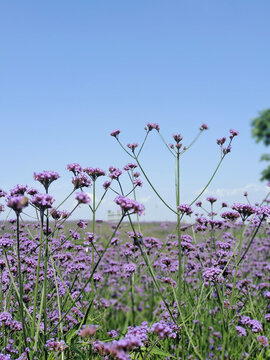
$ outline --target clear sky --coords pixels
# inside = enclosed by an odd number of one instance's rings
[[[71,175],[65,169],[67,163],[77,162],[83,165],[107,169],[109,165],[123,166],[130,161],[109,134],[111,130],[119,128],[124,143],[143,140],[145,122],[158,122],[165,137],[170,143],[172,133],[181,132],[187,145],[204,121],[210,128],[184,158],[181,173],[183,202],[191,201],[207,181],[219,159],[219,153],[216,138],[227,135],[230,128],[238,129],[240,134],[206,195],[218,195],[221,201],[244,201],[243,192],[248,191],[253,202],[265,195],[265,185],[259,182],[260,172],[265,165],[257,160],[266,149],[251,138],[250,122],[257,112],[270,106],[270,51],[269,47],[270,31],[269,24],[270,2],[266,0],[215,1],[211,0],[169,0],[114,0],[0,1],[0,76],[1,170],[0,188],[9,189],[18,183],[34,185],[33,171],[52,170],[58,171],[62,177],[51,188],[56,198],[61,199],[71,188]],[[142,161],[160,192],[174,204],[174,162],[158,140],[157,134],[153,134],[142,155]],[[173,219],[146,185],[138,194],[138,198],[146,204],[145,220]],[[105,218],[111,203],[107,200],[98,217]],[[86,210],[80,209],[78,216],[87,217]]]

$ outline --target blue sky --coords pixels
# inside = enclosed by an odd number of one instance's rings
[[[234,1],[166,1],[154,0],[118,1],[13,1],[0,2],[1,55],[0,60],[1,79],[0,83],[1,155],[2,166],[0,187],[8,189],[17,184],[29,183],[34,186],[33,171],[56,170],[62,177],[51,188],[57,200],[71,189],[70,175],[65,169],[67,163],[76,162],[89,166],[107,169],[109,165],[124,166],[129,160],[109,135],[111,130],[119,128],[124,143],[143,140],[145,122],[158,122],[165,137],[170,141],[173,133],[181,132],[187,145],[204,121],[210,128],[184,158],[182,168],[182,201],[190,202],[207,181],[218,161],[219,155],[216,138],[226,135],[231,127],[241,132],[207,194],[218,195],[221,201],[226,200],[230,203],[241,200],[243,191],[247,190],[253,201],[260,200],[265,193],[265,185],[259,182],[260,172],[265,165],[257,160],[266,149],[251,138],[250,120],[261,110],[269,107],[270,83],[269,17],[270,1]],[[173,177],[174,163],[155,135],[151,134],[151,138],[142,155],[142,161],[160,192],[173,204]],[[146,205],[145,220],[173,219],[146,185],[137,195]],[[108,199],[98,216],[105,218],[111,205]],[[78,216],[87,217],[86,210],[80,209]]]

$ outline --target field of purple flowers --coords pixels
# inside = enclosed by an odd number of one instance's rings
[[[231,150],[231,142],[239,133],[230,129],[228,144],[224,136],[216,141],[221,150],[221,158],[208,183],[191,204],[182,204],[180,200],[179,159],[208,127],[204,123],[190,146],[182,146],[182,135],[173,134],[173,143],[167,143],[160,133],[159,125],[147,123],[146,134],[141,146],[136,143],[124,145],[119,140],[120,130],[110,133],[133,160],[121,169],[111,166],[107,172],[100,169],[71,164],[66,167],[72,174],[71,193],[57,206],[50,191],[51,182],[58,181],[59,174],[53,171],[34,173],[39,189],[17,184],[12,190],[0,190],[1,203],[0,260],[0,324],[1,328],[0,349],[0,360],[109,359],[127,360],[132,359],[189,359],[212,360],[270,359],[268,340],[270,336],[270,229],[269,225],[270,211],[268,197],[255,204],[250,204],[247,193],[243,194],[243,203],[227,204],[211,196],[200,202],[200,197],[212,181],[224,158]],[[169,205],[152,184],[139,159],[140,154],[149,135],[154,129],[175,161],[175,206]],[[146,209],[135,199],[142,184],[141,174],[162,203],[175,214],[175,223],[151,224],[140,223],[140,216]],[[117,223],[104,223],[96,219],[96,214],[109,190],[115,193],[115,202],[123,214]],[[79,206],[87,206],[92,217],[86,220],[69,221]],[[63,210],[65,200],[73,196],[77,202],[74,208],[67,211]],[[36,213],[36,221],[27,221],[26,215],[29,208]],[[125,175],[130,181],[130,189],[126,192],[121,180]],[[93,194],[92,201],[84,190],[90,187]],[[102,190],[102,194],[97,202],[96,192]]]

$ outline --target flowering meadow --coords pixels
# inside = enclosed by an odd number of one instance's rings
[[[170,144],[162,136],[159,125],[148,123],[145,128],[145,136],[141,144],[131,142],[125,146],[121,141],[120,130],[112,131],[111,136],[126,154],[128,159],[122,169],[112,166],[106,171],[99,168],[84,167],[76,163],[66,165],[71,177],[70,193],[57,205],[50,186],[54,181],[61,181],[60,175],[54,171],[34,172],[35,188],[25,185],[16,185],[13,189],[0,189],[1,206],[0,257],[0,332],[0,360],[108,359],[129,360],[159,359],[214,360],[270,359],[269,341],[270,337],[270,209],[268,196],[251,205],[247,192],[243,194],[243,203],[227,204],[212,196],[202,202],[201,198],[218,171],[222,171],[222,162],[232,150],[232,144],[239,132],[230,129],[228,136],[216,140],[221,159],[200,192],[189,205],[181,202],[180,159],[209,127],[203,123],[190,145],[184,146],[182,134],[173,134]],[[175,172],[171,175],[175,180],[175,204],[168,204],[155,187],[140,158],[150,134],[158,137],[175,164]],[[147,182],[162,204],[174,214],[176,222],[147,224],[140,221],[141,215],[148,210],[136,200],[143,182]],[[109,191],[115,194],[114,202],[122,212],[118,222],[106,223],[96,219],[98,212]],[[75,221],[77,207],[89,207],[89,219]],[[65,210],[65,201],[70,198],[77,200],[74,208]],[[129,189],[123,182],[124,177],[129,180]],[[89,188],[93,194],[91,200],[87,192]],[[36,216],[29,218],[29,211]]]

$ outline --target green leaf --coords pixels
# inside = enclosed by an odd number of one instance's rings
[[[171,357],[173,359],[178,359],[173,355],[163,351],[156,347],[154,348],[150,351],[150,354],[158,355],[166,357]]]

